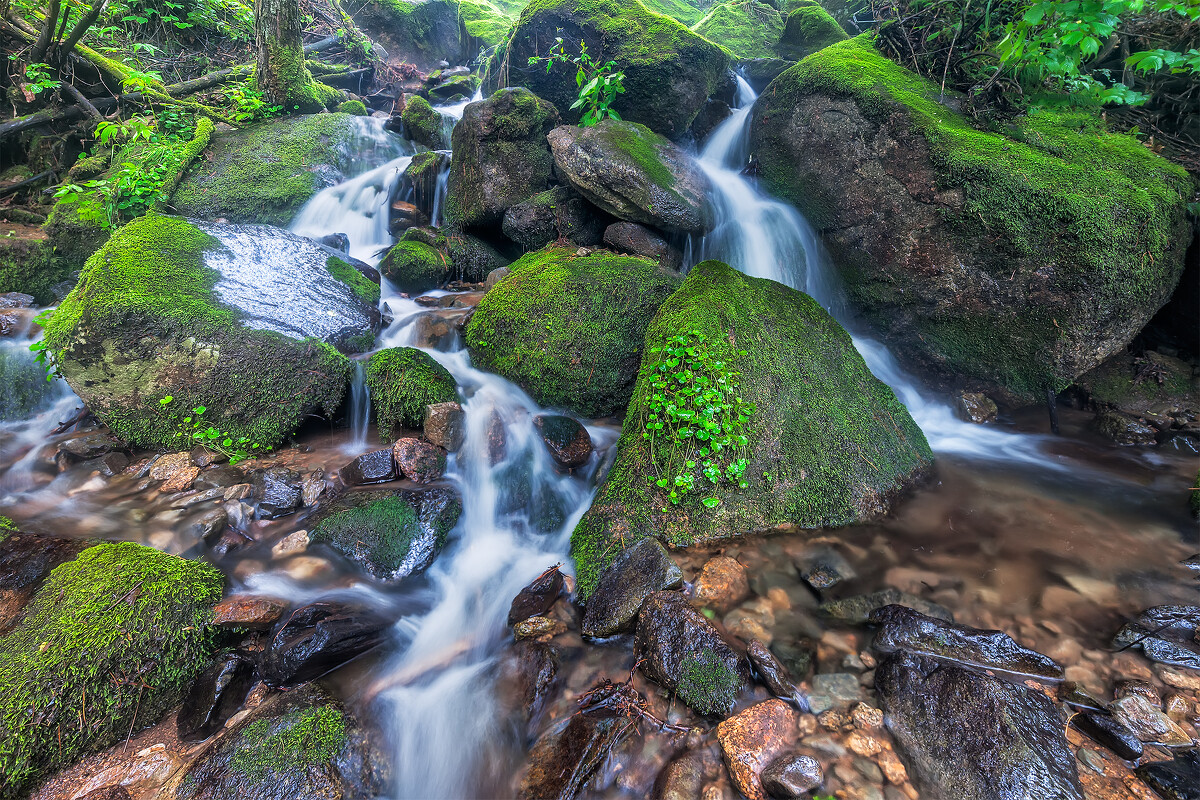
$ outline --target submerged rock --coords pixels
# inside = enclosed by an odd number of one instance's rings
[[[517,795],[522,800],[542,800],[546,798],[573,799],[584,783],[607,757],[609,753],[631,730],[628,718],[618,710],[602,708],[595,711],[572,714],[549,730],[535,743],[528,756],[528,767],[522,778]]]
[[[503,656],[499,667],[498,694],[501,700],[507,707],[519,712],[527,725],[535,721],[557,688],[561,657],[558,649],[552,644],[530,641],[517,641]]]
[[[825,617],[853,624],[865,624],[876,610],[892,605],[904,606],[915,610],[924,615],[949,622],[953,622],[953,615],[949,610],[935,603],[893,588],[889,588],[874,593],[825,602],[819,608],[820,613]]]
[[[787,669],[763,643],[757,640],[752,640],[747,647],[747,656],[761,682],[778,698],[789,701],[798,701],[798,693],[792,678],[788,673]]]
[[[610,636],[631,627],[645,599],[654,592],[680,587],[683,580],[683,573],[657,539],[647,537],[620,554],[601,576],[595,591],[589,599],[581,626],[582,633],[590,638]]]
[[[871,375],[845,331],[809,296],[772,281],[748,277],[719,262],[705,261],[692,269],[681,286],[660,308],[646,334],[642,367],[626,416],[615,462],[592,505],[571,535],[581,594],[588,597],[616,542],[653,535],[676,547],[731,538],[780,526],[814,527],[848,524],[884,512],[901,492],[923,477],[932,461],[924,436],[889,388]],[[738,373],[738,394],[756,408],[744,425],[745,451],[744,488],[727,479],[712,487],[697,468],[696,489],[675,506],[657,482],[664,467],[661,447],[653,454],[644,427],[654,403],[653,370],[665,357],[660,349],[682,333],[695,332],[705,337],[703,348],[712,360],[725,362],[727,371]]]
[[[566,416],[541,414],[534,417],[534,424],[555,463],[561,468],[570,470],[583,466],[590,460],[593,450],[593,445],[587,429],[575,419]]]
[[[715,556],[704,564],[694,583],[694,595],[696,600],[711,608],[719,614],[726,614],[750,595],[750,588],[746,568],[735,559],[728,556]]]
[[[716,731],[728,770],[737,789],[749,800],[765,800],[766,796],[760,774],[793,745],[798,718],[797,711],[776,698],[755,705],[720,723]]]
[[[254,679],[254,663],[238,653],[228,653],[218,658],[197,677],[185,698],[177,717],[177,730],[181,740],[191,742],[201,741],[218,732],[240,707],[248,694]]]
[[[824,774],[820,762],[811,756],[785,755],[773,761],[759,776],[763,790],[771,797],[783,800],[806,797],[808,792],[816,790],[824,780]]]
[[[383,640],[383,632],[392,622],[373,609],[347,603],[315,602],[293,611],[258,655],[260,676],[271,686],[294,686],[317,678],[380,644]]]
[[[1024,800],[1032,796],[1044,800],[1084,800],[1073,757],[1063,734],[1063,719],[1053,703],[1041,692],[969,670],[905,653],[894,654],[885,659],[876,670],[876,689],[884,707],[886,723],[920,792],[938,800]]]
[[[512,601],[507,620],[510,626],[536,615],[543,614],[550,609],[565,590],[565,581],[560,569],[556,566],[545,572],[524,588]]]
[[[1173,761],[1147,764],[1138,767],[1135,773],[1165,800],[1200,800],[1200,751],[1191,750],[1178,754]]]

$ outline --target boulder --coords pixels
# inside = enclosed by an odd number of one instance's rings
[[[366,381],[371,394],[371,403],[376,416],[381,437],[385,441],[393,441],[400,427],[419,428],[424,421],[426,406],[457,401],[457,385],[449,372],[422,350],[401,347],[379,351],[371,357],[366,370]]]
[[[313,521],[310,536],[312,544],[326,544],[341,555],[359,565],[367,574],[381,581],[394,582],[426,570],[444,545],[449,532],[456,525],[463,506],[456,493],[444,486],[417,491],[381,492],[354,492],[325,507]]]
[[[259,676],[271,687],[291,687],[316,679],[378,645],[384,640],[383,632],[392,623],[374,609],[355,604],[320,601],[299,608],[292,612],[256,655]]]
[[[215,132],[203,156],[194,163],[172,195],[169,205],[181,215],[208,220],[224,219],[236,223],[259,223],[286,226],[300,209],[317,192],[400,155],[400,140],[365,159],[350,156],[362,150],[355,145],[367,134],[368,122],[351,114],[336,113],[281,118],[262,121],[240,129]]]
[[[932,456],[923,435],[891,390],[870,373],[845,331],[809,296],[772,281],[747,277],[722,263],[711,261],[694,266],[678,291],[663,304],[646,333],[643,364],[626,416],[615,462],[593,504],[572,533],[572,553],[577,563],[580,594],[588,597],[615,541],[655,535],[674,547],[736,537],[782,525],[811,528],[847,524],[886,512],[895,497],[927,472]],[[654,452],[644,435],[653,400],[654,369],[665,356],[660,349],[681,334],[704,336],[696,357],[726,363],[725,371],[737,372],[738,395],[755,407],[744,424],[744,487],[724,478],[715,486],[703,474],[694,476],[698,488],[674,505],[658,482],[671,450],[663,446]]]
[[[921,794],[942,800],[1022,800],[1029,797],[1030,787],[1037,787],[1036,796],[1044,800],[1083,800],[1073,754],[1064,737],[1064,720],[1054,704],[1040,691],[969,670],[905,653],[897,653],[884,660],[876,670],[876,689],[883,706],[886,723]]]
[[[25,533],[13,529],[7,519],[0,516],[0,635],[7,633],[18,621],[26,604],[43,581],[55,567],[74,558],[87,547],[87,543],[81,540]]]
[[[502,656],[497,683],[497,695],[504,707],[518,713],[527,724],[535,721],[557,687],[561,658],[558,648],[548,643],[529,641],[518,641]]]
[[[512,602],[506,622],[511,626],[537,615],[545,614],[566,591],[565,579],[559,568],[555,566],[545,571],[519,592]]]
[[[403,438],[396,441],[392,450],[392,455],[403,477],[419,484],[427,484],[441,479],[445,471],[447,462],[447,450],[424,440],[413,438]]]
[[[588,463],[593,452],[594,447],[587,429],[575,419],[566,416],[541,414],[534,417],[534,425],[557,467],[569,470],[578,468]]]
[[[705,231],[713,222],[708,200],[711,189],[710,181],[687,153],[647,127],[633,122],[607,119],[591,127],[562,126],[554,129],[548,137],[557,172],[591,203],[622,220],[638,222],[671,232],[692,233]]]
[[[713,42],[718,43],[740,59],[770,58],[776,56],[776,46],[784,29],[784,22],[778,10],[771,5],[757,0],[749,0],[745,2],[723,2],[714,4],[703,18],[692,26],[691,30]]]
[[[1126,350],[1115,355],[1077,379],[1075,383],[1099,412],[1093,426],[1121,444],[1139,443],[1153,444],[1159,434],[1170,435],[1176,432],[1200,434],[1200,376],[1194,375],[1192,365],[1184,360],[1152,350],[1146,350],[1140,356]]]
[[[184,560],[134,543],[98,544],[54,569],[34,595],[17,625],[0,639],[0,711],[5,747],[0,749],[0,796],[8,800],[26,795],[36,780],[55,769],[75,763],[82,755],[102,749],[152,723],[177,704],[193,677],[203,669],[212,651],[213,638],[207,626],[212,606],[221,598],[223,578],[211,565]]]
[[[650,678],[671,692],[699,714],[712,717],[725,717],[731,712],[736,697],[748,679],[748,669],[743,659],[736,655],[709,621],[678,592],[662,591],[647,596],[638,615],[635,640],[638,653],[643,660],[640,668]]]
[[[621,553],[605,571],[587,605],[580,631],[586,636],[595,638],[610,636],[632,627],[644,600],[655,592],[678,588],[682,583],[684,574],[656,538],[646,538]]]
[[[528,757],[528,767],[523,775],[516,795],[519,800],[541,800],[545,798],[574,798],[584,783],[605,760],[612,749],[627,736],[631,729],[626,718],[619,710],[603,708],[596,711],[572,714],[546,731],[531,748]]]
[[[616,414],[626,408],[637,372],[643,336],[659,306],[681,282],[678,275],[644,259],[617,256],[602,252],[579,257],[574,249],[552,247],[527,255],[510,266],[512,273],[484,296],[467,326],[466,336],[473,363],[517,383],[541,405],[568,409],[586,418]]]
[[[455,401],[428,404],[423,411],[422,429],[428,441],[450,452],[456,452],[462,445],[465,434],[465,415],[460,404]]]
[[[362,4],[355,4],[351,14],[357,24],[385,47],[389,56],[396,63],[403,61],[413,64],[422,70],[434,69],[443,61],[458,65],[475,56],[475,52],[469,49],[469,37],[464,36],[463,24],[460,18],[459,4],[450,0],[369,0]]]
[[[544,64],[528,64],[531,57],[544,56],[561,36],[568,54],[578,54],[580,42],[585,42],[592,57],[602,63],[611,60],[625,76],[624,91],[612,106],[623,118],[644,124],[671,138],[683,137],[706,99],[726,81],[729,60],[724,50],[671,19],[652,12],[638,0],[543,0],[523,10],[506,46],[494,55],[487,72],[492,85],[524,86],[556,105],[564,120],[577,122],[583,113],[571,107],[578,97],[572,69],[557,64],[548,73]]]
[[[571,187],[557,186],[512,206],[505,212],[502,228],[505,235],[528,251],[537,250],[559,239],[563,239],[580,246],[592,246],[600,243],[606,217],[583,199]]]
[[[604,244],[616,251],[621,253],[649,258],[671,269],[678,269],[682,266],[683,256],[682,252],[653,230],[640,224],[622,221],[610,225],[605,229],[603,237]]]
[[[445,211],[447,222],[460,227],[499,224],[508,208],[548,188],[553,162],[545,137],[558,121],[558,114],[553,106],[522,87],[499,91],[487,99],[469,104],[464,111],[462,119],[455,125]]]
[[[792,746],[799,717],[793,708],[779,699],[772,699],[752,706],[718,724],[716,733],[727,766],[734,783],[742,795],[751,800],[766,800],[761,774]]]
[[[450,148],[450,143],[446,123],[447,118],[434,109],[424,97],[414,96],[409,98],[404,108],[403,117],[405,132],[410,140],[431,150],[444,150]]]
[[[349,487],[393,481],[398,477],[396,465],[391,448],[369,452],[357,457],[340,469],[338,474],[344,484]]]
[[[1186,242],[1185,200],[1189,195],[1186,173],[1128,136],[1108,133],[1094,116],[1071,111],[1041,111],[1013,119],[999,133],[976,130],[965,117],[938,102],[941,88],[882,57],[864,35],[823,49],[782,74],[756,102],[750,145],[765,188],[796,205],[824,236],[854,306],[906,366],[948,389],[982,391],[1011,404],[1041,402],[1048,390],[1059,391],[1127,344],[1169,297],[1182,272]]]
[[[401,241],[391,247],[379,265],[379,272],[401,292],[416,295],[443,285],[451,274],[452,265],[449,257],[444,251],[423,242],[403,237]]]
[[[498,250],[491,242],[467,232],[452,229],[447,231],[445,241],[446,249],[452,265],[452,275],[459,280],[472,283],[480,283],[486,280],[486,276],[496,269],[508,266],[511,260]]]
[[[824,48],[848,38],[844,30],[832,16],[818,3],[812,2],[795,9],[787,16],[780,35],[775,46],[776,52],[784,59],[799,60]]]
[[[73,270],[78,270],[87,258],[107,237],[107,232],[72,220],[70,224],[65,223],[61,214],[53,213],[51,219],[57,217],[60,236],[56,237],[55,244],[61,241],[64,246],[61,250],[45,240],[45,233],[40,229],[9,224],[8,229],[19,228],[23,235],[0,239],[0,293],[20,292],[33,296],[39,304],[50,304],[59,300],[58,285],[70,280]],[[64,214],[70,214],[69,205],[64,210]]]
[[[331,269],[330,252],[310,240],[270,227],[216,225],[151,214],[126,224],[86,264],[81,280],[46,323],[44,340],[61,373],[91,411],[125,441],[141,446],[167,448],[177,443],[184,417],[203,405],[203,421],[228,436],[265,447],[279,444],[311,413],[332,414],[342,403],[352,365],[336,348],[352,352],[370,347],[380,323],[379,311],[362,297],[359,289],[338,279],[340,259]],[[273,269],[263,270],[262,259],[269,258]]]

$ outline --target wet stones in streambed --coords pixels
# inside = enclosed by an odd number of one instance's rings
[[[112,434],[105,432],[95,432],[67,439],[59,443],[58,447],[59,453],[66,453],[81,461],[99,457],[115,450],[123,449],[123,444]]]
[[[1071,715],[1070,722],[1072,726],[1098,743],[1106,747],[1122,759],[1133,761],[1139,759],[1144,751],[1142,743],[1133,732],[1114,716],[1102,711],[1084,710]]]
[[[795,741],[798,714],[792,707],[778,699],[772,699],[755,705],[720,723],[716,732],[728,770],[737,789],[750,800],[765,800],[765,795],[760,773],[788,751]]]
[[[788,701],[807,704],[799,695],[792,678],[787,669],[761,641],[753,640],[747,647],[747,657],[758,678],[776,697]]]
[[[845,557],[835,550],[823,549],[816,552],[797,559],[795,564],[801,578],[815,590],[824,591],[842,582],[854,579],[858,575]]]
[[[1165,800],[1200,800],[1200,751],[1192,750],[1178,754],[1173,761],[1142,765],[1135,770],[1137,775]]]
[[[631,627],[647,597],[656,592],[679,587],[683,580],[683,573],[658,539],[646,538],[622,552],[604,572],[587,604],[582,623],[583,636],[598,638],[613,635]],[[686,600],[680,597],[681,602],[686,606]]]
[[[543,415],[534,416],[533,423],[556,465],[562,469],[571,470],[587,464],[595,448],[586,427],[573,418],[560,415]]]
[[[259,675],[270,686],[293,686],[317,678],[375,647],[383,640],[383,632],[393,621],[364,606],[331,602],[316,602],[298,609],[290,614],[258,655]]]
[[[387,449],[369,452],[357,457],[339,470],[339,475],[346,486],[357,486],[388,482],[397,479],[396,466],[392,451]]]
[[[234,595],[224,599],[213,608],[213,624],[218,627],[233,629],[264,629],[269,627],[280,619],[288,606],[285,601],[269,597],[254,595]]]
[[[731,712],[736,697],[748,679],[748,670],[743,660],[733,651],[713,625],[678,592],[660,591],[647,596],[639,612],[635,638],[638,655],[643,659],[641,669],[649,678],[676,695],[698,714],[711,717],[725,717]]]
[[[288,515],[299,509],[302,499],[302,490],[298,476],[288,470],[276,468],[267,470],[254,476],[253,483],[258,506],[258,515],[263,519],[272,519]]]
[[[1044,800],[1084,800],[1074,761],[1063,734],[1064,720],[1055,706],[1042,692],[963,668],[902,652],[887,657],[876,670],[876,689],[886,716],[886,722],[920,790],[936,800],[1022,800],[1031,796]]]
[[[392,454],[401,475],[418,484],[427,484],[441,479],[444,475],[447,463],[447,451],[441,447],[417,438],[403,438],[396,441],[392,449]]]
[[[450,531],[456,525],[462,510],[461,500],[453,489],[445,486],[434,486],[415,491],[401,490],[393,492],[373,491],[348,493],[319,511],[311,522],[310,540],[314,545],[323,544],[355,564],[368,575],[380,581],[395,582],[424,571],[442,549]]]
[[[772,762],[760,775],[761,786],[767,795],[778,800],[789,800],[807,797],[809,791],[815,791],[825,779],[821,763],[811,756],[797,755],[785,755]]]
[[[899,605],[913,609],[924,615],[949,622],[953,622],[953,614],[944,607],[911,594],[892,588],[888,588],[874,593],[825,602],[820,605],[819,611],[822,616],[830,619],[853,624],[866,624],[874,611],[890,605]]]
[[[1166,664],[1200,670],[1200,606],[1184,605],[1162,605],[1145,610],[1132,622],[1122,627],[1112,642],[1114,649],[1140,649],[1149,660]]]
[[[1188,746],[1194,744],[1191,736],[1161,710],[1160,706],[1141,694],[1131,694],[1113,701],[1109,707],[1113,714],[1132,735],[1142,742],[1158,744],[1169,747]]]
[[[7,633],[19,618],[28,601],[44,580],[56,566],[74,558],[87,547],[87,543],[80,540],[11,531],[0,531],[0,635]]]
[[[223,728],[226,723],[242,705],[254,681],[254,664],[250,659],[238,653],[227,653],[217,658],[194,680],[177,715],[177,727],[179,738],[184,741],[197,742],[208,738]]]
[[[750,595],[750,587],[745,567],[735,559],[727,556],[716,556],[705,563],[693,586],[693,594],[696,600],[720,614],[726,614]]]
[[[512,602],[507,619],[509,625],[511,626],[537,615],[543,614],[550,609],[567,588],[563,574],[557,565],[547,570],[519,592]]]
[[[559,648],[549,643],[530,641],[517,641],[504,655],[500,664],[498,690],[501,701],[513,713],[519,713],[527,725],[534,723],[557,688],[561,657]]]
[[[1057,681],[1063,678],[1063,669],[1049,657],[1020,645],[1002,631],[977,629],[926,616],[902,605],[889,605],[872,612],[869,621],[881,626],[874,640],[874,648],[885,653],[900,650],[986,669]]]
[[[593,711],[576,713],[552,727],[535,743],[528,756],[528,767],[521,780],[517,795],[522,800],[543,800],[547,798],[573,799],[584,783],[607,757],[609,753],[633,728],[632,721],[617,709],[601,708]]]

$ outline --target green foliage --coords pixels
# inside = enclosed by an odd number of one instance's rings
[[[244,436],[236,436],[223,432],[218,428],[208,424],[204,417],[207,411],[205,406],[195,406],[188,415],[180,418],[173,414],[170,407],[175,398],[168,395],[159,400],[160,405],[174,421],[177,428],[175,435],[183,447],[198,445],[220,454],[226,458],[231,466],[248,459],[273,450],[271,446],[265,446]]]
[[[548,74],[556,63],[573,64],[576,68],[575,79],[579,98],[569,107],[573,110],[584,109],[579,125],[586,127],[593,125],[606,118],[621,119],[618,113],[611,107],[618,95],[624,93],[624,73],[617,70],[616,61],[598,62],[589,54],[585,40],[580,42],[578,55],[568,55],[565,50],[562,37],[558,37],[546,57],[530,57],[528,64],[533,66],[544,62]]]
[[[10,518],[0,515],[0,531],[5,532],[16,532],[19,530]]]
[[[57,89],[60,83],[52,77],[50,65],[45,63],[31,63],[24,66],[24,71],[26,82],[23,87],[35,96],[45,91]],[[10,60],[17,60],[16,54],[8,56]]]
[[[369,279],[357,269],[336,256],[330,256],[327,260],[327,269],[334,278],[349,286],[354,293],[365,303],[373,307],[378,305],[381,295],[381,289],[380,285]]]
[[[775,48],[784,29],[784,22],[779,12],[772,6],[758,0],[730,0],[712,5],[705,17],[690,28],[696,33],[719,45],[739,58],[771,58],[776,56]]]
[[[346,718],[342,712],[330,704],[312,708],[296,710],[277,720],[260,719],[251,723],[240,733],[239,739],[245,745],[235,752],[230,760],[230,767],[235,771],[254,780],[262,779],[272,773],[284,773],[292,770],[327,764],[336,758],[345,745],[347,730]]]
[[[669,338],[663,345],[651,348],[648,353],[659,356],[657,361],[646,361],[642,369],[649,371],[648,388],[650,394],[644,403],[644,437],[649,443],[650,459],[656,470],[650,480],[665,491],[671,503],[677,505],[700,484],[716,486],[725,481],[740,488],[748,488],[744,476],[748,463],[746,456],[749,441],[743,433],[755,407],[740,396],[739,374],[715,354],[702,333],[693,331]],[[714,508],[722,501],[711,495],[701,501],[706,508]]]
[[[424,410],[427,405],[458,400],[457,386],[451,374],[430,356],[418,349],[401,347],[382,350],[371,357],[366,370],[366,381],[371,393],[371,401],[376,414],[380,434],[384,441],[393,440],[400,427],[420,428],[424,420]]]

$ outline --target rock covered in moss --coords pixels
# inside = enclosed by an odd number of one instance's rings
[[[346,390],[351,364],[330,342],[351,350],[367,348],[373,340],[379,312],[328,271],[329,250],[278,229],[194,224],[176,217],[149,215],[128,223],[87,263],[80,282],[47,322],[44,339],[61,373],[93,412],[124,440],[146,447],[169,447],[177,443],[176,432],[194,407],[205,406],[205,421],[232,438],[243,437],[267,447],[279,444],[309,413],[336,411]],[[269,273],[261,271],[261,257],[266,251],[278,259]],[[296,299],[293,305],[280,305],[279,295]]]
[[[62,231],[60,241],[75,244],[61,252],[56,251],[51,243],[44,240],[40,231],[28,229],[25,236],[0,238],[0,293],[19,292],[33,296],[39,304],[51,304],[58,299],[55,290],[62,282],[70,280],[73,263],[78,268],[90,253],[91,242],[79,236],[79,231]],[[94,244],[99,246],[107,234]]]
[[[777,54],[787,59],[799,60],[828,46],[847,39],[846,33],[838,23],[821,5],[815,2],[798,7],[788,15],[776,47]]]
[[[447,281],[451,271],[451,263],[448,255],[438,248],[414,239],[403,239],[390,249],[379,265],[379,270],[399,291],[411,294],[418,294],[439,287]]]
[[[732,538],[784,524],[808,528],[849,524],[886,511],[894,498],[927,470],[932,458],[924,436],[889,388],[872,376],[844,330],[809,296],[772,281],[747,277],[720,262],[708,261],[694,267],[679,289],[662,305],[646,333],[642,366],[625,419],[615,464],[571,538],[581,595],[589,595],[602,568],[624,544],[652,534],[675,546]],[[644,432],[653,412],[653,370],[666,355],[656,351],[674,337],[695,332],[705,337],[703,354],[726,365],[721,372],[704,372],[707,380],[735,380],[739,396],[756,407],[744,425],[745,489],[726,479],[714,486],[695,470],[696,490],[675,506],[656,482],[673,450],[661,442],[653,453]]]
[[[1200,376],[1195,375],[1191,363],[1150,349],[1138,356],[1127,350],[1115,355],[1077,379],[1075,384],[1085,392],[1093,405],[1101,409],[1114,409],[1122,414],[1142,418],[1164,433],[1191,425],[1200,413]]]
[[[612,106],[625,119],[644,124],[673,139],[684,136],[706,99],[725,82],[729,59],[722,49],[673,20],[649,10],[638,0],[534,0],[522,12],[508,42],[494,56],[487,73],[494,82],[503,75],[507,86],[524,86],[553,103],[566,121],[579,121],[582,111],[570,108],[577,98],[573,70],[559,65],[547,72],[544,64],[529,65],[529,58],[544,56],[561,36],[568,54],[578,54],[580,42],[586,42],[589,54],[601,63],[612,60],[625,76],[625,91]]]
[[[582,634],[592,638],[610,636],[632,626],[645,599],[655,592],[678,588],[683,580],[682,572],[659,541],[649,536],[623,551],[605,571],[601,577],[596,590],[588,602],[581,626]]]
[[[414,64],[423,70],[434,68],[443,60],[453,64],[461,63],[475,54],[466,51],[466,38],[462,34],[458,3],[451,0],[369,0],[348,9],[359,27],[371,32],[374,38],[384,45],[390,57]]]
[[[350,114],[354,116],[369,116],[369,112],[364,102],[360,100],[348,100],[338,104],[336,108],[336,112]]]
[[[770,58],[776,55],[775,47],[784,29],[784,22],[778,10],[771,5],[757,0],[738,0],[714,4],[705,16],[691,28],[695,33],[723,46],[739,58]]]
[[[645,126],[635,123],[608,119],[588,128],[565,126],[553,129],[548,138],[559,174],[592,203],[620,219],[648,224],[666,230],[686,233],[704,231],[712,222],[707,199],[712,187],[706,176],[685,152]]]
[[[473,362],[518,384],[542,405],[569,409],[587,418],[619,413],[628,401],[640,358],[643,334],[659,306],[679,284],[680,276],[647,260],[598,252],[580,257],[572,249],[551,247],[521,258],[511,266],[512,272],[481,299],[465,333]]]
[[[579,246],[591,246],[599,244],[608,218],[584,200],[578,193],[568,186],[557,186],[510,207],[505,213],[502,225],[504,235],[528,251],[537,250],[559,239],[565,239]]]
[[[508,266],[512,261],[487,240],[471,233],[460,230],[451,229],[446,231],[445,246],[453,268],[452,275],[459,280],[474,283],[482,283],[492,271]]]
[[[221,597],[223,578],[217,570],[204,563],[187,561],[131,542],[92,546],[74,559],[55,568],[31,600],[21,621],[0,640],[0,777],[0,797],[14,800],[43,774],[70,763],[84,753],[101,749],[153,722],[176,703],[192,678],[204,667],[214,641],[208,625],[212,607]]]
[[[436,487],[419,491],[383,492],[353,492],[321,512],[310,534],[312,544],[326,544],[378,580],[394,582],[423,571],[430,565],[445,543],[449,532],[457,522],[462,510],[461,501],[450,488]]]
[[[441,150],[449,147],[449,138],[446,134],[445,117],[435,110],[425,98],[414,96],[407,101],[403,113],[405,131],[409,139],[432,150]]]
[[[558,123],[558,114],[554,107],[523,87],[498,91],[487,99],[469,104],[452,132],[453,152],[448,180],[445,214],[447,221],[457,226],[473,226],[499,223],[506,209],[547,188],[552,173],[553,161],[545,141],[546,134]]]
[[[299,209],[318,191],[342,181],[352,165],[352,144],[368,122],[346,112],[292,117],[268,120],[240,129],[215,133],[205,154],[189,171],[171,197],[170,206],[183,215],[202,219],[287,225]]]
[[[426,406],[457,401],[457,385],[449,372],[426,353],[415,348],[400,347],[383,350],[372,355],[367,367],[366,379],[381,436],[384,441],[393,441],[400,427],[420,428],[424,421]]]
[[[1031,402],[1060,389],[1126,345],[1168,298],[1181,273],[1187,236],[1184,206],[1188,191],[1185,173],[1128,136],[1107,133],[1097,119],[1082,113],[1041,111],[1014,120],[1000,132],[982,132],[938,101],[940,88],[884,58],[864,36],[824,48],[781,75],[760,98],[753,113],[752,146],[765,186],[798,206],[824,235],[853,303],[906,365],[933,377],[949,388],[985,391],[1008,402]]]

